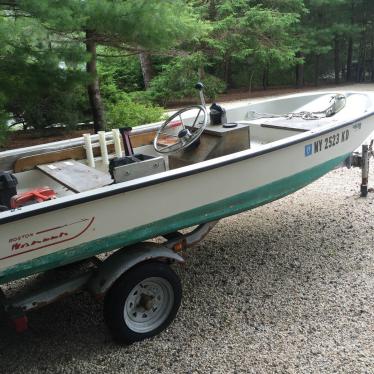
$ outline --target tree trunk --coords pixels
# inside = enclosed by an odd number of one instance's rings
[[[318,86],[319,82],[320,64],[320,55],[316,54],[315,57],[315,61],[314,78],[314,85],[317,86]]]
[[[361,77],[362,53],[362,48],[363,40],[361,37],[358,51],[358,61],[356,65],[356,69],[355,78],[356,83],[358,83],[361,81]]]
[[[343,62],[341,62],[340,74],[341,80],[345,80],[344,79],[346,76],[346,64]],[[342,49],[346,48],[344,45]]]
[[[255,71],[253,69],[250,74],[249,82],[249,86],[248,93],[251,94],[252,90],[252,83]]]
[[[269,80],[269,68],[267,67],[263,70],[262,85],[264,90],[266,90],[268,88]]]
[[[346,81],[350,83],[353,79],[352,63],[353,59],[353,38],[351,34],[348,39],[347,57],[346,72]],[[355,0],[351,0],[350,3],[350,15],[351,13],[350,22],[352,28],[355,22],[354,16],[355,12]]]
[[[96,43],[93,31],[87,30],[86,33],[86,50],[90,55],[90,60],[86,64],[86,70],[90,77],[90,81],[87,87],[87,90],[94,123],[94,129],[96,133],[101,130],[105,130],[106,125],[105,122],[104,109],[100,91],[99,81],[97,71],[97,66]]]
[[[335,79],[335,83],[338,84],[340,83],[340,45],[339,40],[337,36],[335,36],[334,41],[334,63]]]
[[[231,78],[231,60],[230,56],[226,56],[224,62],[224,80],[228,88],[230,86]]]
[[[358,63],[358,67],[357,82],[361,83],[365,81],[366,77],[366,69],[367,49],[367,45],[366,32],[362,32],[362,40],[360,41],[359,56]]]
[[[304,85],[304,64],[297,64],[296,67],[296,84],[297,88],[302,88]],[[301,52],[297,52],[296,55],[297,58],[303,58],[304,56],[305,55]]]
[[[139,54],[139,58],[143,75],[144,85],[146,89],[148,88],[151,80],[153,79],[154,75],[154,71],[152,63],[150,54],[146,52],[143,52]]]
[[[208,19],[212,21],[216,20],[217,18],[217,7],[216,0],[212,0],[209,2],[208,9]]]
[[[206,73],[203,65],[200,65],[198,69],[199,79],[200,81],[204,81],[205,77],[206,77]]]
[[[350,82],[351,80],[352,82],[352,68],[353,50],[353,39],[351,36],[348,41],[347,59],[346,76],[346,81]]]

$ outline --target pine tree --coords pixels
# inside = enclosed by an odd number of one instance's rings
[[[304,10],[302,0],[266,1],[230,0],[196,0],[194,3],[206,19],[211,23],[212,27],[210,38],[206,40],[207,49],[213,55],[215,60],[221,59],[224,71],[223,76],[226,83],[230,84],[231,70],[232,63],[240,63],[248,72],[251,81],[255,73],[263,75],[263,84],[265,88],[268,80],[269,69],[277,66],[285,67],[296,63],[295,54],[297,47],[296,39],[294,35],[294,28],[299,19],[299,13]]]
[[[48,32],[52,40],[52,44],[59,44],[67,46],[78,45],[81,49],[82,61],[86,60],[86,70],[90,77],[87,89],[96,131],[105,128],[104,110],[100,92],[100,85],[97,70],[97,45],[103,45],[131,53],[141,53],[149,51],[157,51],[170,49],[185,39],[193,38],[201,32],[201,24],[193,13],[190,7],[182,0],[84,0],[56,0],[52,2],[47,0],[12,0],[0,3],[8,16],[19,17],[32,17]]]

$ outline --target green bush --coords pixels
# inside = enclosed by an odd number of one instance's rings
[[[5,145],[7,138],[8,134],[8,130],[6,124],[2,123],[0,123],[0,149],[5,146]]]
[[[107,70],[102,72],[100,84],[101,84],[101,93],[105,103],[107,124],[108,128],[133,127],[144,124],[160,121],[163,117],[164,109],[158,106],[154,106],[145,91],[137,91],[129,93],[124,91],[124,87],[120,87],[117,79],[108,66],[106,66]],[[119,71],[115,65],[117,73]]]
[[[0,93],[0,150],[5,145],[9,131],[7,124],[8,118],[9,120],[8,116],[3,108],[4,108],[5,97]]]
[[[148,94],[153,101],[164,105],[168,102],[187,97],[193,97],[197,95],[196,91],[194,87],[196,82],[200,80],[198,71],[200,67],[205,65],[203,57],[199,54],[194,55],[174,58],[169,64],[163,66],[163,71],[156,77],[152,80]],[[226,87],[223,81],[211,75],[206,74],[203,80],[205,87],[204,93],[208,98],[213,99],[220,93],[224,91]]]
[[[0,78],[2,82],[0,89],[0,93],[3,93],[4,99],[3,108],[19,121],[25,122],[28,127],[40,130],[53,125],[60,124],[71,126],[81,121],[88,106],[87,96],[85,87],[86,79],[85,73],[77,69],[75,70],[67,68],[65,69],[60,68],[57,63],[51,61],[46,57],[45,61],[40,61],[36,62],[26,58],[22,59],[17,56],[13,59],[9,56],[0,62]]]
[[[127,126],[134,127],[140,125],[159,121],[163,119],[164,115],[164,109],[158,106],[156,106],[135,102],[127,95],[123,94],[122,99],[114,103],[107,105],[107,110],[106,114],[109,128],[118,128]]]
[[[154,100],[153,102],[152,97],[150,91],[146,90],[148,91],[136,91],[128,93],[129,98],[133,101],[139,103],[146,105],[154,105]]]
[[[105,87],[112,84],[116,86],[118,90],[129,92],[136,91],[144,88],[143,78],[140,64],[138,56],[130,56],[119,58],[115,58],[99,59],[98,64],[98,70],[101,86],[105,91]],[[105,55],[118,54],[118,51],[105,47],[100,47],[98,51]]]

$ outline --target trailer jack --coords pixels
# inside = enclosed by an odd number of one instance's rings
[[[373,139],[369,145],[365,144],[362,145],[362,149],[361,153],[357,152],[353,153],[350,161],[350,165],[354,167],[359,167],[362,171],[360,191],[360,197],[367,197],[369,190],[368,186],[369,174],[370,158],[374,155],[373,150]]]

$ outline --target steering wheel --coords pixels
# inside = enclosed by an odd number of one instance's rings
[[[168,153],[177,152],[188,147],[196,141],[197,141],[206,127],[208,122],[208,115],[205,107],[201,105],[194,105],[181,109],[168,118],[162,125],[157,132],[153,144],[155,150],[160,153]],[[184,120],[182,115],[188,113]]]

